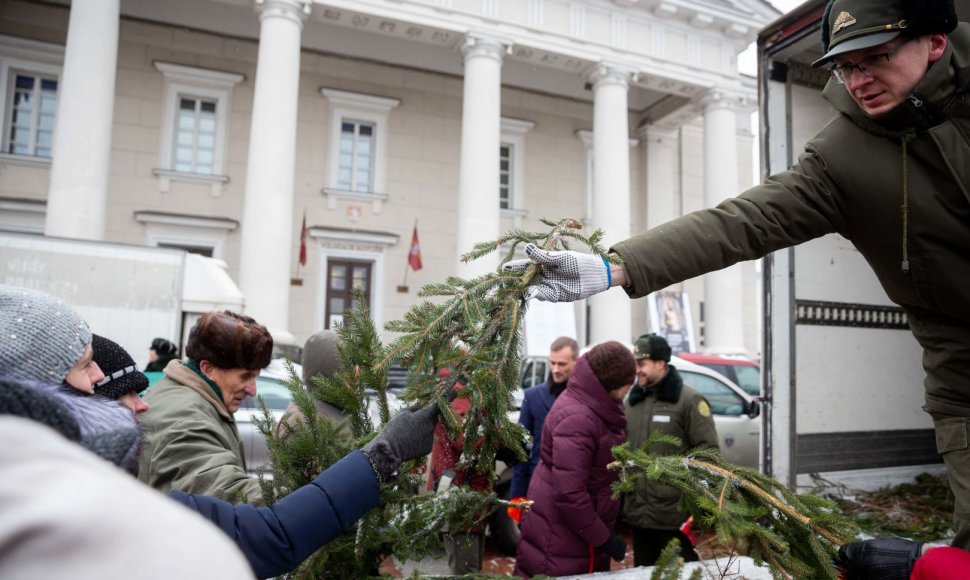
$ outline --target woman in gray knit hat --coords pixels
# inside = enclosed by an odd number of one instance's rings
[[[71,307],[59,299],[40,291],[0,284],[0,366],[6,374],[12,377],[57,384],[63,383],[87,393],[94,393],[94,386],[104,378],[104,374],[93,360],[92,333],[86,321]]]

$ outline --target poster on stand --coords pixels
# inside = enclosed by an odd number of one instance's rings
[[[666,339],[675,355],[684,352],[696,352],[696,347],[688,293],[679,291],[662,291],[651,294],[648,298],[648,306],[652,332],[662,336]]]

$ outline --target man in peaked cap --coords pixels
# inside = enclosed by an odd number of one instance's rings
[[[524,269],[530,260],[541,267],[535,284],[526,295],[549,301],[574,301],[620,285],[634,299],[676,283],[836,232],[851,241],[871,266],[889,298],[904,309],[912,332],[923,349],[925,408],[934,421],[938,450],[946,463],[955,500],[953,545],[970,551],[970,291],[970,166],[970,23],[958,23],[952,0],[829,0],[821,25],[823,55],[813,66],[828,66],[831,77],[822,93],[838,114],[809,141],[795,166],[714,207],[691,213],[612,246],[611,250],[623,263],[611,264],[594,255],[574,251],[548,252],[529,244],[526,249],[529,260],[506,263],[506,270]]]
[[[637,381],[624,402],[624,408],[627,418],[627,436],[631,446],[638,447],[655,431],[678,437],[682,442],[679,448],[664,444],[654,445],[649,451],[662,455],[683,454],[694,448],[718,448],[718,440],[710,406],[702,395],[684,383],[677,369],[669,364],[672,352],[667,340],[656,334],[647,334],[639,337],[634,344],[634,355],[637,365]],[[622,518],[631,525],[635,566],[650,566],[655,564],[660,553],[671,539],[677,538],[680,542],[681,554],[685,561],[696,561],[698,557],[686,535],[679,529],[688,516],[677,508],[682,494],[674,488],[643,478],[637,482],[637,488],[623,497]]]

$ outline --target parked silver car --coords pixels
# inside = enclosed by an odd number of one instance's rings
[[[262,412],[255,398],[247,396],[234,416],[243,443],[247,469],[252,472],[269,464],[269,454],[265,438],[254,423],[254,417],[262,417]],[[288,377],[284,359],[274,359],[269,366],[262,370],[257,380],[257,397],[262,397],[277,423],[281,420],[284,413],[291,400],[291,394],[286,384]],[[388,403],[392,414],[404,405],[396,395],[406,386],[407,370],[393,365],[388,374]],[[381,425],[376,403],[376,392],[368,391],[368,412],[374,425]],[[302,376],[302,366],[294,362],[293,367],[298,376]]]
[[[675,356],[670,362],[679,371],[685,384],[692,387],[706,397],[710,405],[718,435],[721,454],[726,461],[754,469],[760,469],[761,406],[756,398],[718,372],[703,366],[686,361]]]
[[[670,363],[680,372],[685,383],[701,393],[707,398],[714,416],[722,456],[731,463],[759,470],[761,422],[759,418],[761,410],[759,400],[723,375],[711,369],[674,356]],[[530,357],[522,362],[522,389],[545,381],[548,367],[546,357]],[[523,397],[521,389],[514,397],[519,404]]]

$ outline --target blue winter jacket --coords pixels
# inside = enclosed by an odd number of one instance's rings
[[[318,549],[348,529],[368,511],[380,504],[376,476],[365,455],[355,450],[326,470],[310,483],[296,490],[271,506],[260,508],[247,504],[236,505],[211,497],[172,492],[171,497],[214,523],[233,539],[246,557],[258,578],[268,578],[290,572]]]
[[[550,382],[545,382],[528,388],[524,392],[524,398],[520,409],[518,422],[522,425],[532,434],[533,443],[529,461],[514,465],[509,497],[513,498],[527,496],[528,488],[532,474],[539,460],[541,433],[545,419],[555,399],[550,390]]]

